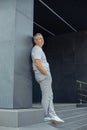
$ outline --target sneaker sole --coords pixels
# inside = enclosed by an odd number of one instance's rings
[[[49,120],[52,121],[50,122],[56,124],[60,123],[64,123],[64,121],[58,121],[53,119]]]

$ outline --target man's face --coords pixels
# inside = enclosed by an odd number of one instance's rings
[[[41,47],[44,45],[44,39],[42,35],[37,35],[34,40],[35,44]]]

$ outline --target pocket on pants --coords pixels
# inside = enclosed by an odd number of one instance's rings
[[[37,82],[41,82],[41,81],[45,80],[46,77],[47,76],[41,73],[35,73],[35,78]]]

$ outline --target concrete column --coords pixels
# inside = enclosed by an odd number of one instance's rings
[[[0,108],[30,108],[32,105],[32,74],[31,69],[30,52],[33,45],[32,43],[33,29],[33,0],[0,0]]]

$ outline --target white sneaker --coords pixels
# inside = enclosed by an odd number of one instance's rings
[[[51,120],[51,118],[49,117],[45,117],[44,120],[46,122]]]
[[[55,116],[51,117],[51,120],[58,122],[64,123],[64,120],[60,119],[58,116]]]

